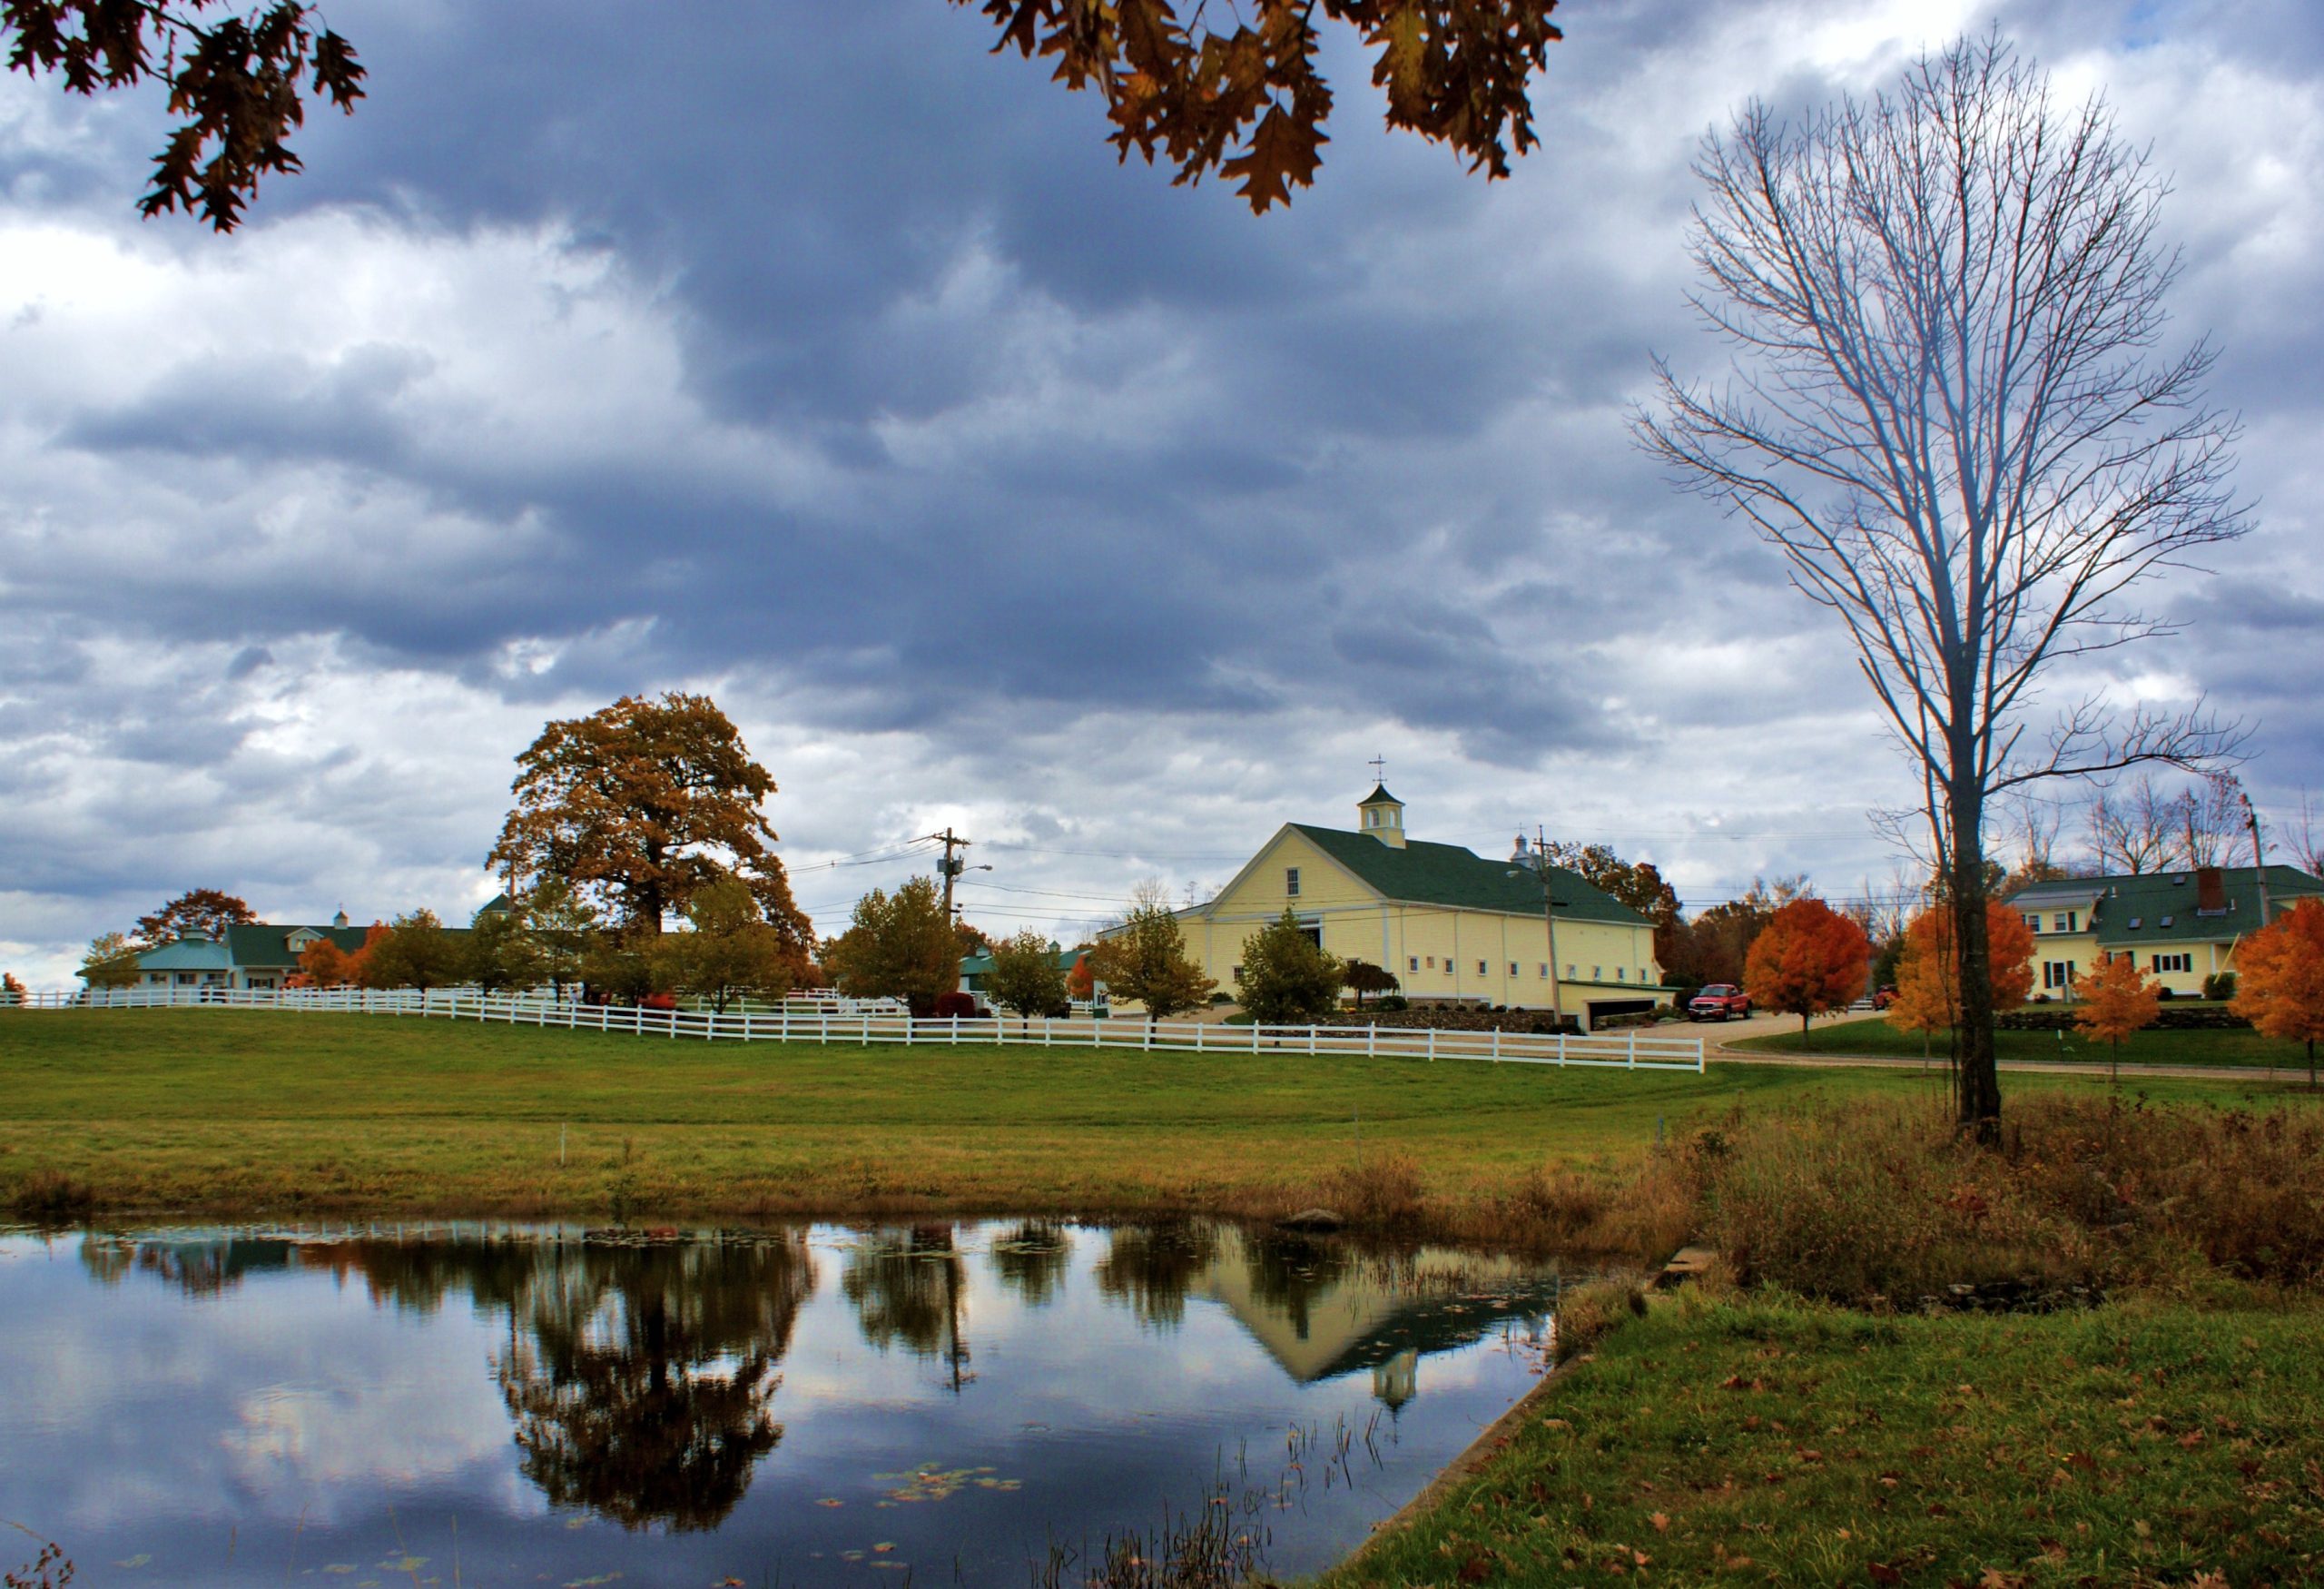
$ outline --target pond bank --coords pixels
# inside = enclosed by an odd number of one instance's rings
[[[1321,1581],[1322,1589],[1378,1584],[1570,1584],[1576,1575],[1842,1584],[2294,1583],[2324,1575],[2324,1378],[2314,1372],[2313,1346],[2324,1319],[2314,1307],[2216,1311],[2152,1299],[2046,1315],[1882,1317],[1775,1297],[1694,1292],[1615,1330],[1488,1434],[1472,1461]]]

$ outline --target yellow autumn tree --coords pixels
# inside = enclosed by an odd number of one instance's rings
[[[2324,899],[2302,898],[2288,913],[2248,938],[2238,952],[2239,986],[2230,1009],[2269,1037],[2306,1042],[2310,1090],[2318,1086],[2317,1042],[2324,1038]]]
[[[2093,1041],[2104,1041],[2110,1045],[2110,1079],[2119,1083],[2119,1049],[2122,1040],[2154,1023],[2161,1012],[2160,984],[2139,970],[2133,954],[2126,953],[2107,958],[2082,980],[2078,992],[2081,1002],[2073,1019],[2076,1026]]]
[[[1924,912],[1907,925],[1905,952],[1896,971],[1897,996],[1887,1012],[1887,1021],[1901,1030],[1928,1033],[1951,1028],[1959,1006],[1956,957],[1953,950],[1951,911],[1942,906]],[[1994,1006],[1997,1012],[2023,1005],[2033,989],[2034,937],[2021,915],[1999,901],[1988,901],[1986,914]]]

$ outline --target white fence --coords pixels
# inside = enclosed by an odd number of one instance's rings
[[[1703,1040],[1628,1031],[1597,1036],[1339,1026],[1248,1026],[1169,1021],[1149,1023],[1137,1017],[917,1019],[904,1013],[783,1008],[733,1011],[662,1010],[583,1004],[535,995],[484,994],[474,990],[390,991],[344,990],[261,991],[213,988],[159,988],[29,994],[25,1007],[90,1010],[191,1006],[393,1014],[631,1033],[682,1040],[963,1046],[1009,1044],[1202,1052],[1364,1056],[1703,1072]]]

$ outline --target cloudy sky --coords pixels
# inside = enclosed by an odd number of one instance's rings
[[[0,963],[54,984],[84,942],[192,885],[229,887],[276,920],[473,909],[517,755],[542,725],[637,690],[707,689],[779,779],[773,814],[802,903],[830,931],[864,888],[907,876],[906,842],[950,823],[974,838],[971,920],[1073,931],[1147,876],[1198,890],[1223,880],[1283,820],[1350,824],[1377,754],[1417,835],[1492,847],[1535,824],[1658,862],[1696,906],[1794,870],[1844,895],[1892,871],[1866,812],[1913,797],[1838,637],[1749,534],[1669,487],[1624,437],[1653,351],[1708,357],[1682,301],[1696,141],[1754,94],[1792,108],[1882,85],[1917,48],[1997,25],[2078,95],[2101,88],[2175,184],[2163,230],[2185,250],[2175,329],[2220,342],[2214,397],[2245,419],[2240,479],[2257,532],[2154,594],[2183,633],[2114,658],[2100,683],[2120,702],[2211,697],[2257,727],[2247,782],[2280,819],[2324,789],[2318,369],[2324,366],[2324,14],[2309,1],[1572,0],[1535,102],[1546,146],[1490,186],[1438,148],[1388,133],[1350,51],[1321,184],[1270,217],[1112,158],[1098,104],[988,49],[989,24],[936,0],[637,3],[335,0],[328,15],[369,65],[371,98],[299,138],[308,173],[272,183],[233,238],[132,210],[162,122],[150,96],[82,102],[12,75],[0,94]]]

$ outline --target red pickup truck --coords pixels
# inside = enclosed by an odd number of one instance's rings
[[[1751,1012],[1751,1001],[1743,990],[1733,984],[1721,983],[1706,985],[1688,1004],[1688,1015],[1690,1020],[1726,1020],[1731,1017],[1748,1017]]]

